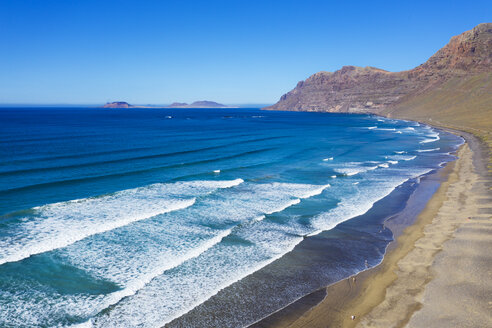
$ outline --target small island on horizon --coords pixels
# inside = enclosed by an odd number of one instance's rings
[[[102,108],[235,108],[230,106],[229,106],[212,101],[202,100],[204,101],[196,101],[190,104],[186,103],[174,102],[171,104],[166,106],[152,105],[132,105],[126,102],[122,101],[109,102],[102,106]]]

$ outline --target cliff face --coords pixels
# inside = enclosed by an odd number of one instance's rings
[[[275,110],[337,112],[356,112],[387,113],[397,111],[399,106],[408,103],[412,98],[419,97],[441,87],[452,80],[459,79],[465,79],[482,74],[492,73],[492,23],[484,23],[451,39],[449,43],[435,54],[425,63],[409,71],[397,72],[389,72],[371,67],[363,67],[346,66],[334,73],[326,72],[320,72],[297,84],[296,88],[281,97],[278,103],[264,109]]]
[[[385,115],[400,118],[413,119],[439,125],[447,126],[469,131],[481,136],[486,142],[492,142],[492,23],[481,24],[470,30],[452,38],[448,44],[441,49],[425,63],[410,71],[410,79],[424,82],[422,86],[415,91],[402,97],[395,103],[382,109],[379,113]]]
[[[492,23],[485,23],[477,26],[471,30],[465,32],[460,35],[452,37],[449,43],[442,48],[425,63],[414,69],[415,73],[421,73],[427,70],[441,71],[445,73],[455,72],[456,73],[468,73],[481,72],[485,70],[490,70],[492,66]]]
[[[295,89],[282,96],[277,104],[266,108],[274,110],[313,111],[334,112],[358,112],[377,111],[397,101],[403,96],[417,89],[421,84],[409,79],[407,72],[393,73],[371,67],[364,67],[345,66],[334,73],[326,72],[320,72],[313,75],[306,80],[298,83]]]

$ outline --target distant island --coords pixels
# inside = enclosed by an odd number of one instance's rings
[[[216,102],[203,100],[204,101],[196,101],[190,104],[186,103],[175,102],[170,105],[166,106],[150,105],[132,105],[126,102],[121,101],[111,102],[104,105],[103,108],[233,108]]]
[[[166,107],[171,108],[225,108],[230,107],[216,102],[210,101],[196,101],[190,104],[176,102]]]
[[[118,101],[116,102],[114,102],[108,103],[101,107],[106,108],[130,108],[134,107],[126,102]]]

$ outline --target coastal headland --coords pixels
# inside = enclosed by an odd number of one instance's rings
[[[470,30],[451,38],[448,44],[439,50],[424,63],[411,70],[398,72],[390,72],[372,67],[345,66],[336,72],[319,72],[298,83],[294,89],[283,95],[277,103],[264,109],[271,110],[330,112],[369,113],[402,119],[414,120],[437,126],[468,132],[477,136],[492,149],[492,23],[482,23]]]
[[[419,121],[462,136],[467,142],[456,152],[457,160],[436,173],[430,178],[439,180],[441,184],[423,210],[406,213],[416,217],[415,223],[403,229],[388,221],[387,226],[395,233],[395,241],[391,243],[381,264],[306,296],[252,326],[255,327],[491,327],[492,281],[490,274],[492,265],[491,249],[492,215],[491,142],[492,126],[492,23],[484,23],[454,38],[425,63],[412,70],[393,73],[370,67],[363,68],[348,66],[334,73],[320,72],[297,84],[296,88],[280,98],[278,103],[265,109],[280,110],[373,113],[388,117]]]

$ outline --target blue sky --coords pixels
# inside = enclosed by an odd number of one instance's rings
[[[273,103],[299,81],[318,71],[335,71],[344,65],[373,66],[393,71],[410,69],[420,64],[448,42],[450,37],[472,28],[479,23],[492,21],[492,1],[253,1],[171,1],[37,0],[0,0],[0,103],[79,104],[97,104],[118,100],[139,104],[166,104],[174,101],[187,102],[205,99],[229,104],[252,103]]]

